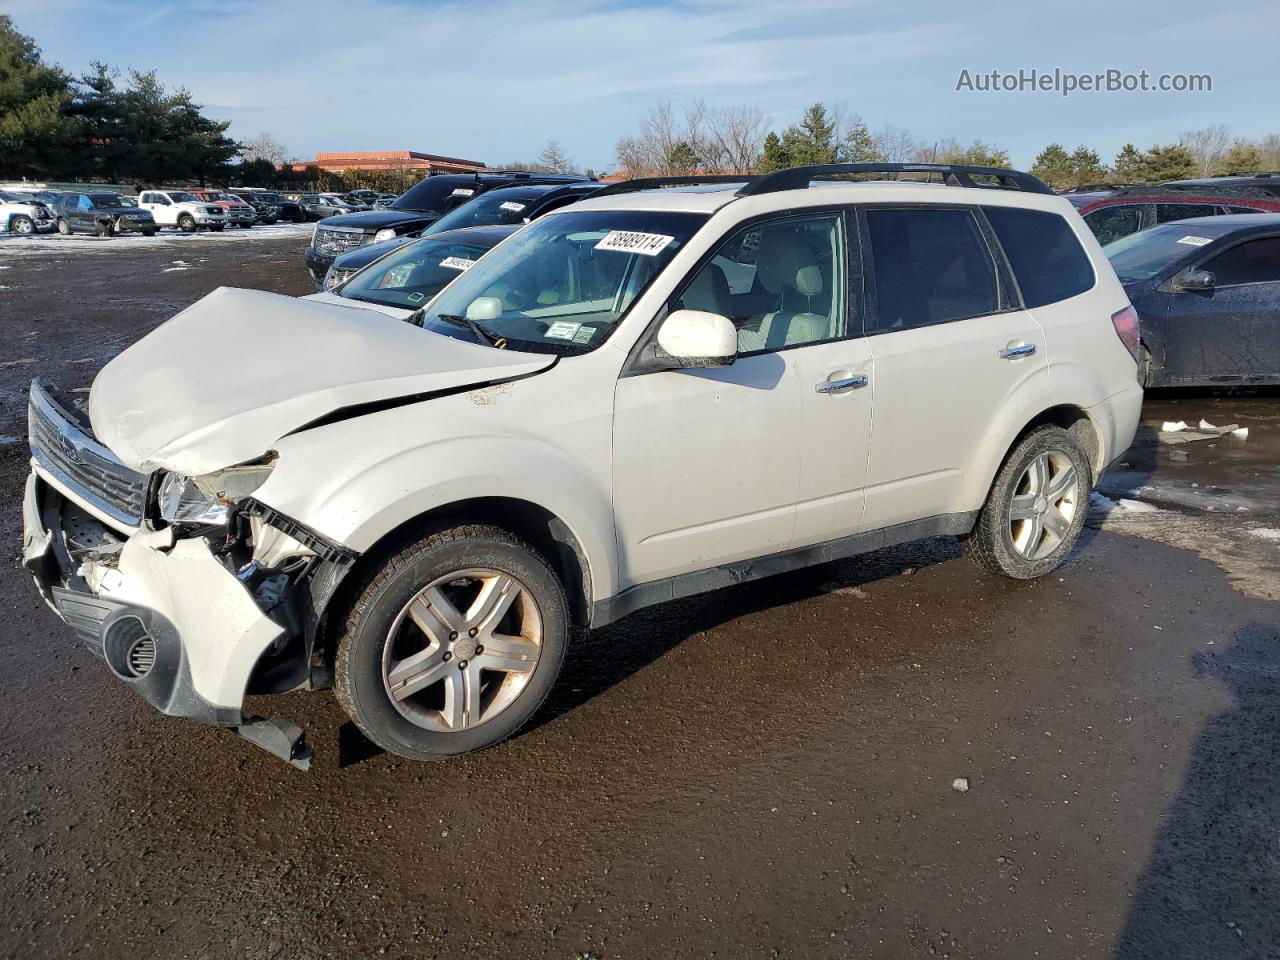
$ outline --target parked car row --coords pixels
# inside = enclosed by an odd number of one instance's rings
[[[337,256],[362,247],[420,233],[451,210],[494,188],[521,183],[594,183],[584,176],[532,174],[521,170],[476,174],[448,174],[428,177],[411,188],[384,209],[363,211],[327,219],[317,227],[303,259],[317,287],[322,285],[327,271]]]

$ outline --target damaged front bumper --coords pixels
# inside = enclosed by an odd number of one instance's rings
[[[278,596],[267,599],[217,557],[204,537],[175,538],[172,527],[156,530],[141,528],[126,536],[78,503],[54,476],[33,459],[33,471],[27,481],[23,504],[24,532],[22,559],[45,600],[113,674],[160,712],[230,728],[305,770],[311,758],[300,728],[280,719],[245,718],[242,703],[247,692],[276,692],[303,684],[308,678],[305,649]],[[263,689],[263,677],[274,672],[274,689]]]

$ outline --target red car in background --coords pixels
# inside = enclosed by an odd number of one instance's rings
[[[257,214],[253,207],[221,190],[205,189],[190,189],[185,191],[195,196],[202,202],[222,206],[226,213],[226,222],[230,225],[238,225],[244,228],[252,227],[257,220]]]
[[[1079,212],[1100,244],[1104,245],[1128,235],[1161,223],[1205,216],[1265,212],[1280,212],[1280,199],[1261,189],[1241,188],[1214,190],[1208,188],[1202,193],[1159,186],[1133,187],[1118,191],[1079,208]]]

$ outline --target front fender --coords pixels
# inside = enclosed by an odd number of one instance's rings
[[[561,519],[581,546],[589,569],[593,597],[602,598],[616,593],[619,578],[608,483],[584,475],[581,463],[546,441],[507,435],[474,435],[440,440],[364,462],[353,469],[322,469],[318,463],[304,465],[282,444],[281,468],[255,495],[257,499],[358,552],[364,552],[397,527],[432,510],[474,498],[501,497],[532,503]]]

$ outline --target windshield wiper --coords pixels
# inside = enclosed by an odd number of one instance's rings
[[[465,325],[474,333],[478,342],[484,345],[496,347],[502,338],[496,335],[468,317],[459,315],[442,313],[435,316],[440,320],[457,325]],[[427,308],[419,308],[414,315],[407,319],[411,322],[420,323]]]

